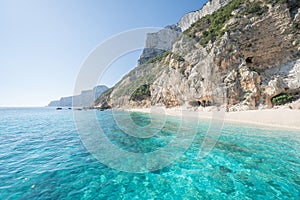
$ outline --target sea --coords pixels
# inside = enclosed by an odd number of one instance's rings
[[[250,200],[255,199],[272,200],[277,199],[300,200],[300,132],[281,129],[276,130],[271,127],[258,127],[242,124],[231,124],[225,123],[219,133],[212,138],[210,131],[213,123],[209,120],[187,119],[183,121],[181,117],[164,116],[122,111],[71,110],[67,109],[57,110],[53,108],[0,108],[0,199],[22,199],[26,200],[39,199],[101,199],[110,200],[125,199],[130,200],[139,199],[164,199],[168,200],[195,199],[237,199]],[[203,148],[207,141],[211,141],[207,150]],[[97,123],[91,123],[91,115]],[[206,151],[204,157],[201,151]]]

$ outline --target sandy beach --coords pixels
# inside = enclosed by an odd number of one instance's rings
[[[300,110],[285,109],[282,108],[278,109],[273,109],[253,110],[247,111],[231,112],[219,113],[219,115],[224,116],[224,124],[233,123],[239,123],[248,124],[254,126],[262,126],[271,128],[291,130],[295,130],[300,131]],[[214,113],[218,113],[219,112],[200,111],[185,110],[180,108],[165,109],[160,107],[159,113],[174,116],[181,116],[183,112],[185,117],[189,117],[211,119]],[[145,108],[136,108],[132,109],[126,109],[129,111],[136,112],[151,113],[155,113],[155,109]]]

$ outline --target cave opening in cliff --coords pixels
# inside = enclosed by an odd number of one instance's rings
[[[252,64],[252,61],[253,57],[247,57],[245,61],[246,61],[247,64]]]

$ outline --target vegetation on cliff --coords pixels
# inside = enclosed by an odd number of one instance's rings
[[[232,12],[236,9],[242,4],[243,0],[232,0],[232,1],[212,14],[207,15],[196,22],[188,29],[184,32],[184,33],[193,38],[199,40],[202,46],[206,46],[206,44],[210,41],[214,42],[217,38],[219,38],[227,31],[224,27],[225,23],[229,20],[232,15]],[[203,31],[201,36],[197,36],[197,34],[196,34],[199,30]]]
[[[288,94],[286,94],[282,93],[284,94],[280,94],[277,96],[272,98],[272,103],[275,105],[282,105],[286,103],[291,102],[293,100],[293,96]]]
[[[229,108],[241,106],[245,109],[254,109],[260,106],[269,106],[283,104],[295,99],[287,95],[300,88],[297,71],[300,66],[300,45],[300,15],[299,10],[300,4],[298,0],[233,0],[214,12],[199,19],[177,39],[171,50],[154,57],[130,72],[110,91],[104,93],[96,103],[104,102],[114,106],[140,106],[162,104],[168,107],[180,106],[184,104],[190,106],[202,106],[201,100],[210,101],[212,106],[222,104],[214,95],[223,95],[222,91],[226,91],[225,96]]]
[[[130,98],[130,100],[137,101],[145,100],[146,99],[150,97],[151,97],[150,89],[150,85],[146,84],[144,85],[142,85],[133,92]]]

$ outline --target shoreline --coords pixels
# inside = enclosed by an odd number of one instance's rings
[[[224,112],[224,124],[238,124],[251,125],[259,128],[270,128],[278,130],[278,129],[283,130],[300,131],[300,110],[282,109],[264,109],[260,110],[255,110],[232,112]],[[212,119],[212,114],[218,112],[204,111],[196,111],[178,108],[172,108],[168,109],[160,107],[161,110],[159,114],[164,114],[172,116],[181,116],[183,111],[186,117],[198,118],[207,119]],[[126,111],[132,112],[151,113],[151,108],[133,108],[129,109],[123,109]]]

